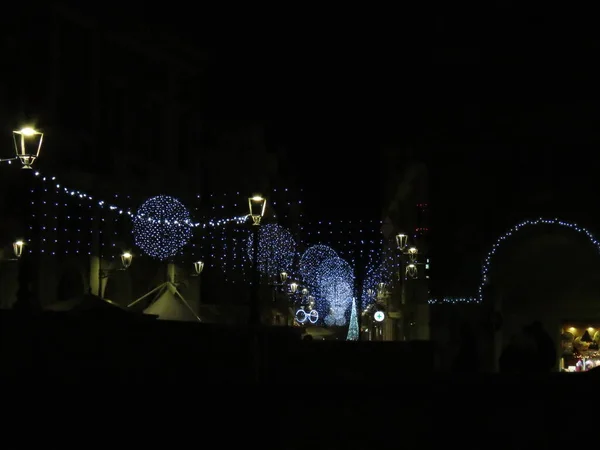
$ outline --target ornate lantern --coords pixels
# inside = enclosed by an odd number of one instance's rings
[[[418,270],[416,265],[414,264],[408,264],[406,268],[406,276],[407,276],[414,279],[415,278],[417,278],[418,274]]]
[[[20,258],[22,256],[23,248],[25,244],[23,240],[18,240],[13,243],[13,251],[16,258]]]
[[[259,195],[254,196],[249,198],[249,205],[250,215],[253,221],[253,225],[258,226],[260,225],[262,217],[263,217],[266,209],[266,199]]]
[[[418,249],[415,247],[410,247],[407,252],[409,256],[411,262],[415,262],[417,258],[418,254]]]
[[[401,233],[396,235],[396,241],[398,248],[402,250],[403,249],[406,247],[407,243],[408,236],[405,234]]]
[[[43,133],[37,131],[30,127],[26,127],[17,131],[13,131],[13,136],[15,147],[16,156],[20,159],[23,165],[22,169],[31,169],[31,167],[39,155],[41,149],[43,138]]]
[[[285,283],[288,277],[288,276],[287,272],[284,271],[280,273],[280,277],[281,283]]]
[[[290,284],[290,290],[292,294],[295,294],[298,288],[298,284],[294,282]]]
[[[194,266],[195,276],[199,276],[202,272],[204,268],[204,262],[200,260],[193,263]]]
[[[132,263],[133,255],[129,252],[124,252],[121,256],[122,267],[124,271],[125,270],[130,267],[131,263]]]

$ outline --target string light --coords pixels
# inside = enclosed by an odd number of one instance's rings
[[[319,274],[318,270],[323,261],[330,259],[337,258],[338,256],[336,252],[329,246],[321,244],[317,244],[310,247],[303,253],[300,260],[299,269],[303,282],[309,286],[309,288],[316,289],[318,282],[318,278]]]
[[[141,217],[129,208],[104,200],[95,199],[91,195],[79,190],[69,188],[58,182],[55,176],[48,177],[42,175],[38,170],[33,174],[43,182],[49,182],[54,184],[56,189],[72,197],[83,199],[91,202],[95,201],[98,207],[111,211],[117,214],[129,216],[133,220],[142,218],[151,219],[158,223],[162,219],[145,216]],[[236,216],[218,219],[214,218],[207,219],[202,222],[192,222],[190,219],[187,223],[181,224],[182,226],[206,228],[223,226],[230,223],[244,223],[247,219],[247,215],[236,215]],[[119,196],[115,194],[115,199]]]
[[[304,242],[309,245],[324,244],[334,248],[338,255],[348,261],[353,267],[359,262],[366,265],[381,260],[381,252],[385,243],[382,237],[381,230],[382,220],[343,220],[335,221],[328,220],[303,223],[301,227]]]
[[[487,255],[482,266],[481,275],[481,282],[479,286],[478,297],[479,302],[483,302],[483,294],[484,288],[488,281],[490,266],[491,266],[492,258],[504,241],[523,228],[540,225],[556,225],[573,230],[586,236],[595,247],[600,251],[600,242],[594,237],[590,231],[573,223],[568,222],[557,219],[545,219],[541,218],[536,220],[527,220],[516,225],[505,233],[504,235],[500,236]]]
[[[133,233],[136,245],[148,255],[159,260],[164,260],[175,255],[187,244],[192,235],[192,229],[188,226],[184,226],[191,222],[189,211],[180,201],[172,197],[162,195],[150,198],[143,203],[138,210],[133,222]]]
[[[451,304],[451,305],[458,304],[479,304],[480,302],[477,297],[464,297],[460,298],[448,297],[436,299],[429,299],[428,302],[430,305]]]
[[[272,277],[277,276],[282,272],[293,273],[293,265],[296,252],[296,243],[291,233],[285,228],[275,223],[270,223],[264,225],[259,228],[258,253],[258,268],[260,272]],[[253,235],[250,234],[248,240],[248,257],[252,262],[253,244]]]
[[[386,283],[390,280],[383,271],[387,266],[382,264],[376,265],[370,264],[365,271],[365,277],[363,281],[363,289],[361,295],[361,302],[363,310],[370,304],[374,303],[377,297],[376,295],[379,289],[380,283]]]
[[[325,313],[324,322],[330,326],[344,326],[347,322],[347,314],[353,298],[354,282],[353,270],[347,261],[337,256],[325,260],[320,263],[316,271],[317,275],[316,297],[317,309]]]

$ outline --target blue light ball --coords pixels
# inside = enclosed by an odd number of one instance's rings
[[[177,199],[171,196],[159,195],[148,199],[140,206],[133,220],[133,234],[135,243],[146,255],[159,260],[165,260],[177,254],[189,241],[192,236],[192,224],[189,210]]]

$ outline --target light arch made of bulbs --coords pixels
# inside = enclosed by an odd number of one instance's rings
[[[514,226],[501,236],[497,240],[492,246],[491,250],[487,254],[481,269],[481,279],[477,298],[479,303],[483,303],[483,290],[486,283],[486,278],[490,269],[493,256],[503,243],[506,240],[514,234],[524,228],[540,225],[557,225],[567,229],[573,230],[586,236],[589,240],[596,248],[600,252],[600,243],[589,230],[574,223],[560,220],[558,219],[545,219],[541,218],[536,220],[528,220],[520,223]]]

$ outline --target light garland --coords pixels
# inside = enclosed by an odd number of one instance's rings
[[[272,277],[278,277],[281,272],[286,272],[293,275],[293,265],[296,252],[296,243],[291,233],[285,228],[275,223],[271,223],[260,226],[259,231],[258,247],[258,268],[260,272]],[[247,250],[249,262],[253,260],[253,236],[251,233],[248,238]]]
[[[477,304],[481,303],[477,297],[464,297],[460,298],[450,297],[443,297],[445,298],[433,299],[429,299],[428,304],[433,305],[450,304],[448,305],[467,304]]]
[[[542,225],[558,225],[573,230],[586,236],[595,247],[600,251],[600,242],[594,237],[590,231],[573,223],[568,222],[557,219],[545,219],[541,218],[536,220],[527,220],[516,225],[505,233],[504,235],[500,236],[487,255],[482,266],[481,275],[481,280],[478,291],[478,296],[479,302],[483,302],[483,290],[488,281],[489,272],[492,260],[492,258],[504,241],[523,228],[531,226]]]
[[[325,323],[330,326],[342,326],[346,325],[348,319],[347,315],[353,298],[354,284],[354,280],[353,271],[349,263],[336,255],[336,257],[323,260],[317,269],[317,284],[316,295],[317,309],[326,312],[324,319]]]
[[[303,253],[300,259],[299,270],[303,282],[313,289],[317,288],[319,275],[319,268],[323,261],[329,259],[338,257],[337,253],[329,246],[321,244],[317,244],[310,247]]]
[[[367,268],[363,282],[363,287],[361,295],[361,304],[363,309],[376,301],[380,283],[387,283],[391,278],[384,274],[383,270],[385,266],[382,264],[376,265],[370,264]]]
[[[65,194],[92,202],[95,201],[98,207],[109,210],[117,214],[129,216],[132,220],[141,219],[145,219],[155,221],[155,223],[160,224],[160,218],[150,217],[146,215],[142,216],[128,208],[114,204],[105,200],[94,200],[94,197],[82,191],[69,188],[59,183],[55,176],[48,177],[42,175],[38,170],[33,174],[43,182],[49,182],[54,184],[57,190]],[[223,226],[229,223],[244,223],[247,219],[248,215],[238,216],[218,219],[208,219],[203,222],[193,222],[189,219],[187,222],[178,224],[180,226],[207,228],[212,227],[218,227]]]
[[[339,256],[347,260],[353,267],[359,262],[366,265],[372,262],[381,260],[381,253],[384,243],[381,234],[381,220],[350,220],[348,221],[321,221],[307,222],[300,225],[300,229],[303,242],[309,245],[320,244],[328,245],[335,249]]]
[[[178,200],[170,196],[160,195],[148,199],[140,206],[134,218],[132,232],[137,246],[147,255],[160,260],[165,260],[177,254],[188,242],[192,236],[192,228],[180,225],[191,223],[190,214],[186,207]]]

